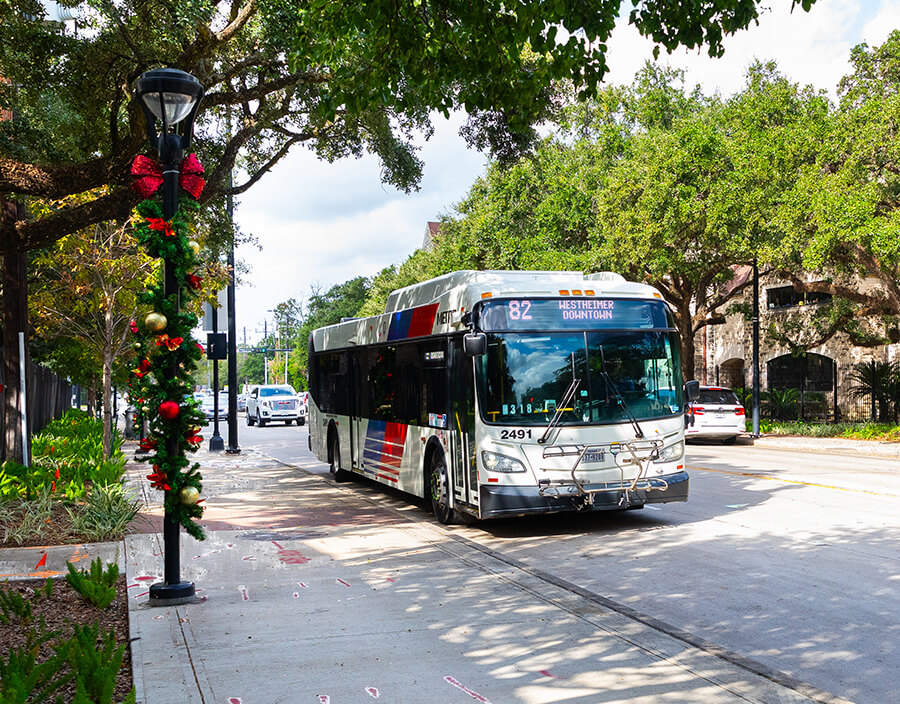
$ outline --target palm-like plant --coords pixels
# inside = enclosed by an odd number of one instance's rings
[[[800,409],[800,391],[795,388],[786,388],[784,389],[771,389],[761,396],[761,399],[764,404],[770,418],[777,420],[797,420]]]
[[[868,399],[874,403],[876,419],[881,422],[889,422],[897,416],[897,410],[900,405],[900,362],[876,362],[861,362],[854,365],[848,376],[851,383],[849,394],[850,398],[854,400]]]

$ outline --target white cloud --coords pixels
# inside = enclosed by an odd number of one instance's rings
[[[313,282],[325,289],[359,275],[372,275],[390,264],[402,262],[421,243],[427,221],[436,219],[464,196],[475,179],[484,172],[485,157],[468,149],[457,133],[461,119],[457,116],[450,122],[437,118],[435,135],[419,152],[426,165],[420,191],[407,195],[381,184],[378,160],[373,157],[344,160],[334,164],[320,163],[310,151],[297,150],[241,198],[235,214],[241,228],[256,235],[264,250],[240,248],[236,255],[250,264],[249,285],[239,286],[236,307],[239,335],[245,325],[251,341],[269,309],[290,297],[305,299]],[[757,26],[726,39],[723,58],[709,59],[704,51],[661,53],[660,61],[686,69],[688,85],[699,84],[705,93],[728,95],[742,88],[747,67],[754,60],[775,60],[783,73],[793,81],[828,91],[832,96],[839,79],[849,71],[850,49],[859,42],[880,45],[892,29],[900,27],[900,0],[818,0],[808,14],[797,8],[791,13],[791,0],[775,0]],[[609,83],[628,83],[652,53],[652,44],[622,21],[608,44]]]

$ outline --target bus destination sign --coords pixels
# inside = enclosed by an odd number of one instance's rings
[[[480,329],[490,332],[525,330],[617,329],[664,329],[673,327],[667,317],[664,302],[653,300],[618,299],[608,298],[576,298],[542,299],[530,298],[526,299],[487,300],[482,303],[479,319]]]

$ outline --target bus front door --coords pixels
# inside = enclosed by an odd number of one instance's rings
[[[456,500],[477,508],[479,502],[475,445],[475,410],[473,360],[462,352],[462,338],[451,340],[451,363],[448,367],[452,429],[452,455],[450,464],[452,472],[452,482]]]

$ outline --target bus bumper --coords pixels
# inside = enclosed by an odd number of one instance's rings
[[[619,488],[606,489],[603,485],[585,484],[584,489],[591,492],[592,502],[572,487],[573,493],[562,492],[554,495],[546,491],[542,494],[539,487],[512,486],[480,486],[480,518],[485,519],[554,512],[594,510],[616,510],[639,507],[648,504],[687,501],[690,481],[686,471],[664,476],[666,488],[639,489],[625,491]]]

